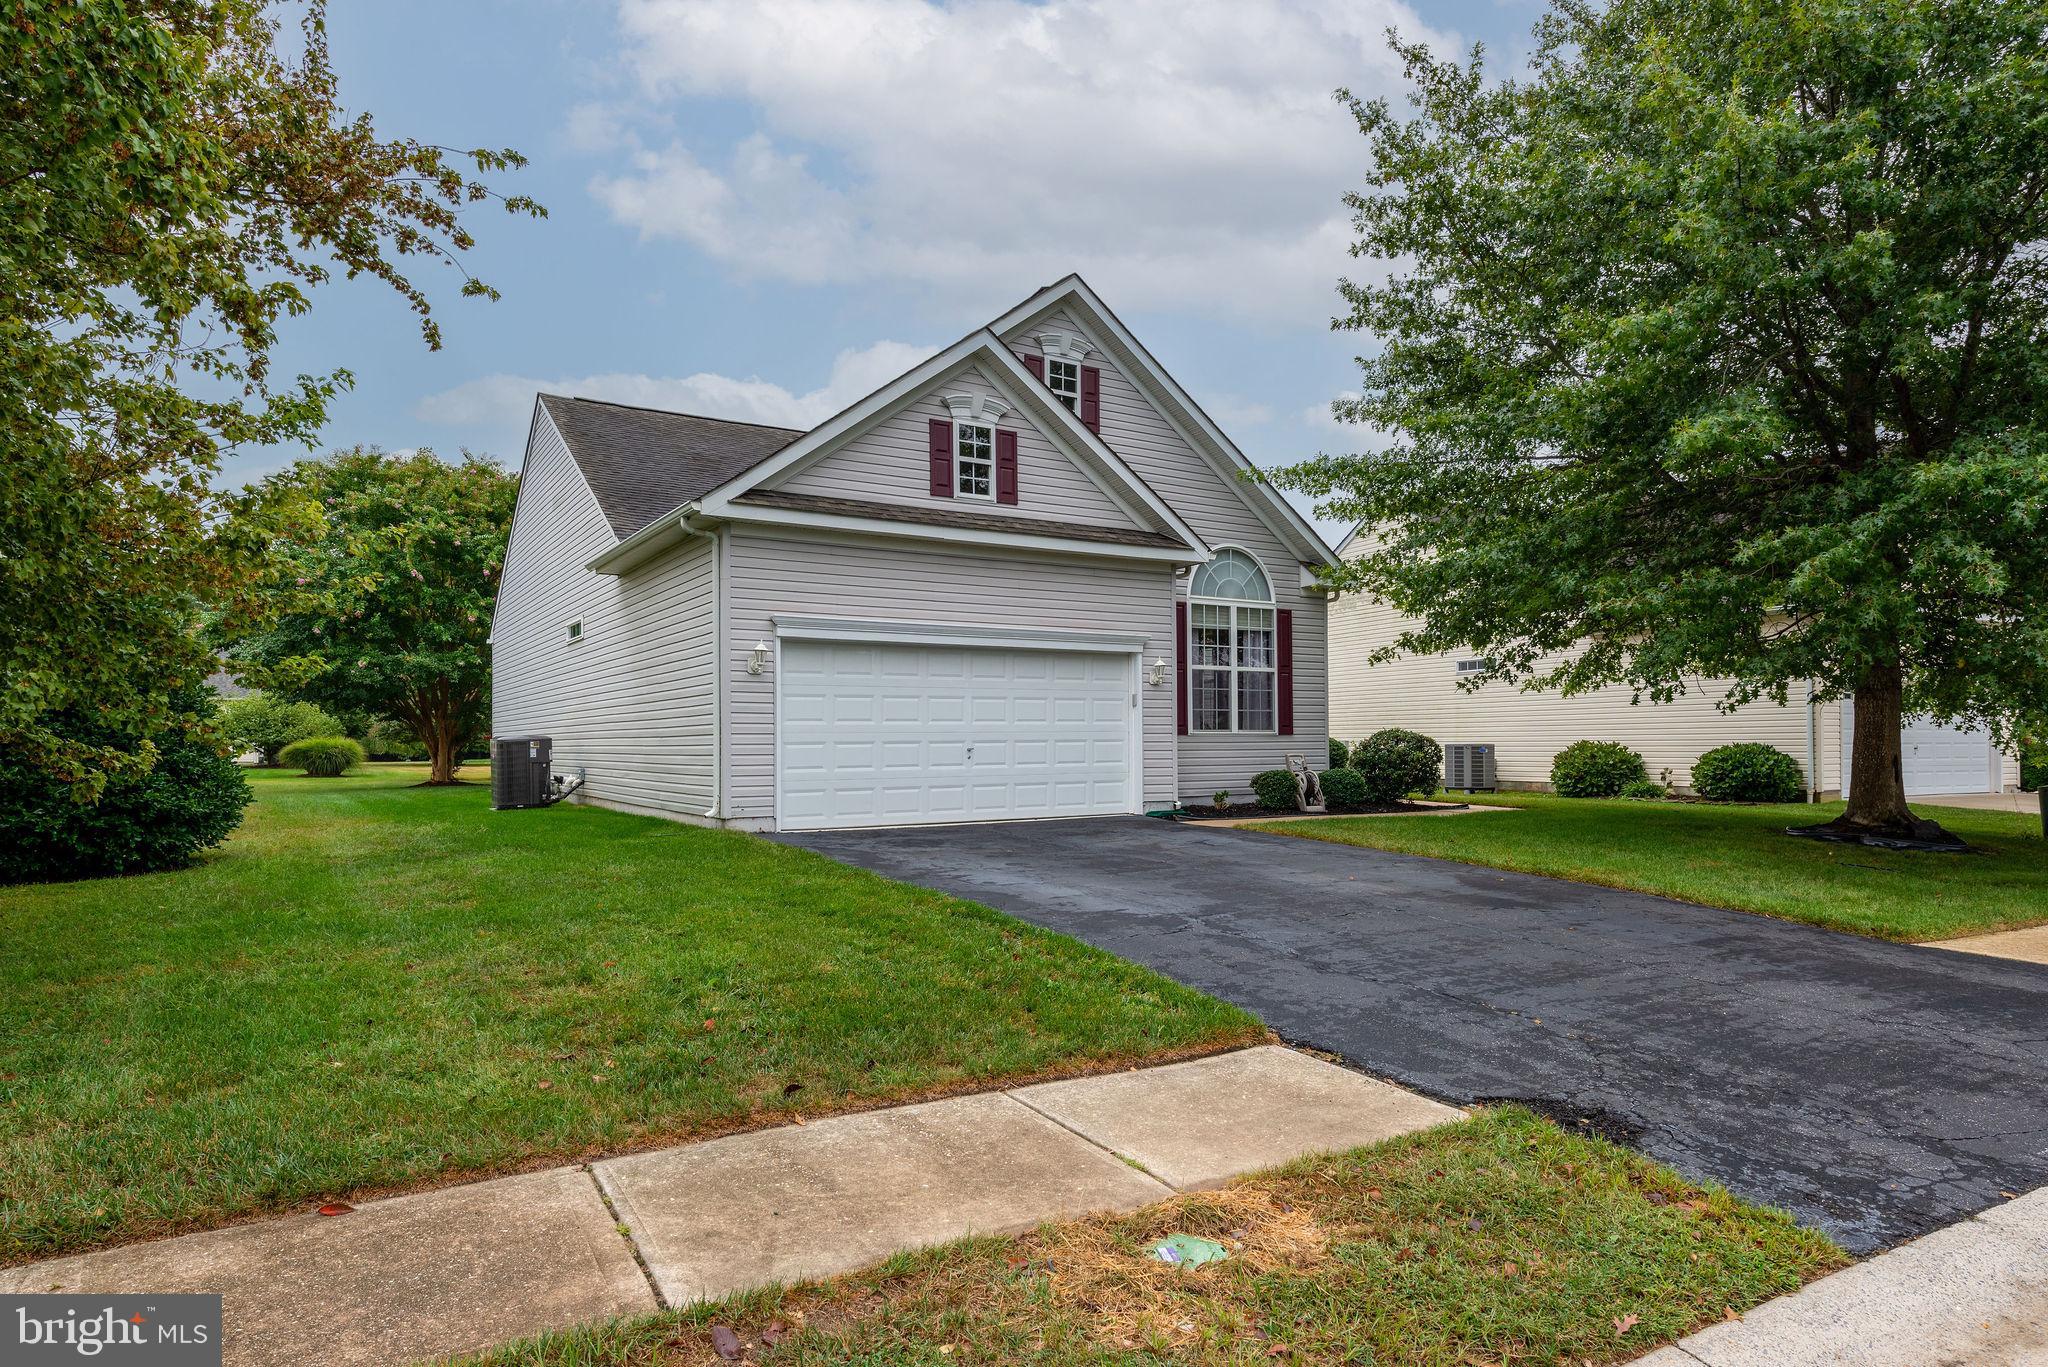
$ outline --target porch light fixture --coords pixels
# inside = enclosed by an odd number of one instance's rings
[[[764,641],[757,640],[751,651],[747,669],[748,674],[758,676],[764,672],[769,654],[769,645]]]
[[[1154,687],[1158,687],[1164,685],[1167,665],[1163,657],[1159,657],[1150,665],[1147,675],[1147,682]]]

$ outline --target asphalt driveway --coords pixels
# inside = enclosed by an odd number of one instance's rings
[[[1920,1234],[2048,1181],[2048,968],[1884,942],[1638,894],[1379,851],[1133,817],[1041,823],[792,834],[776,837],[895,878],[965,896],[1084,940],[1253,1010],[1286,1038],[1340,1054],[1361,1068],[1448,1100],[1531,1098],[1641,1126],[1637,1147],[1687,1173],[1786,1209],[1861,1253]]]

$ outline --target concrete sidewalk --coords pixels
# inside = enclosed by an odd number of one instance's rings
[[[2040,1367],[2048,1362],[2048,1188],[2043,1188],[1813,1283],[1798,1292],[1760,1306],[1739,1321],[1718,1324],[1637,1360],[1633,1367]]]
[[[517,1338],[785,1281],[849,1272],[899,1251],[975,1234],[1022,1232],[1050,1219],[1138,1207],[1312,1152],[1351,1148],[1458,1118],[1460,1111],[1289,1049],[1269,1046],[1178,1064],[873,1111],[373,1202],[338,1217],[293,1216],[1,1270],[0,1292],[217,1292],[225,1295],[225,1358],[236,1367],[371,1367],[475,1351]]]

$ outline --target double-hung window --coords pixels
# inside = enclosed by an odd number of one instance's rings
[[[1056,398],[1069,409],[1078,413],[1081,394],[1081,367],[1077,361],[1055,359],[1048,357],[1046,361],[1046,383]]]
[[[955,492],[961,498],[994,499],[994,429],[987,425],[965,422],[955,422]]]
[[[1255,560],[1244,552],[1227,548],[1195,572],[1190,587],[1191,730],[1205,732],[1272,732],[1276,731],[1277,657],[1275,638],[1276,611],[1269,582]]]

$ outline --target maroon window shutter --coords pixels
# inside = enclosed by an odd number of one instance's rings
[[[1018,434],[1015,430],[998,429],[995,434],[995,477],[996,499],[999,504],[1017,505],[1018,501]]]
[[[928,423],[929,473],[931,496],[951,498],[954,494],[953,443],[953,429],[950,420],[933,418]]]
[[[1282,609],[1277,614],[1276,662],[1277,730],[1280,735],[1292,735],[1294,731],[1293,611]]]
[[[1093,432],[1100,435],[1100,368],[1083,366],[1080,371],[1080,392],[1079,415],[1083,423]]]
[[[1177,732],[1183,736],[1189,733],[1189,703],[1187,657],[1188,627],[1188,605],[1185,599],[1176,601],[1176,623],[1175,656]]]
[[[1045,358],[1041,355],[1028,354],[1022,357],[1024,364],[1042,384],[1045,379]]]

